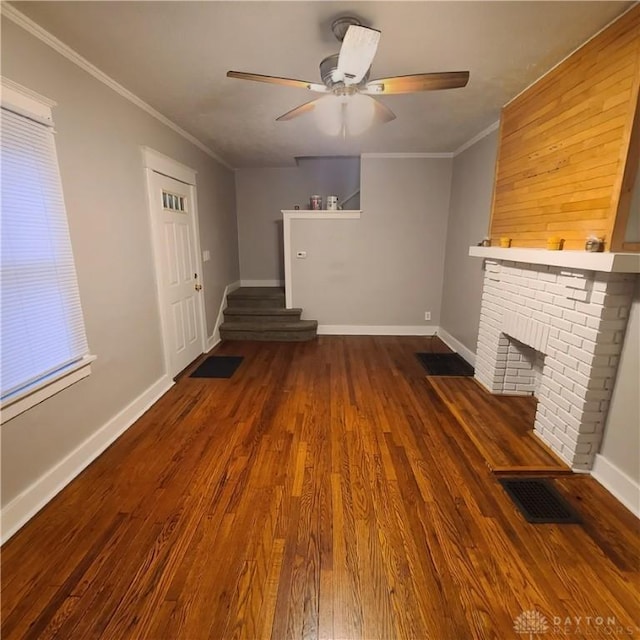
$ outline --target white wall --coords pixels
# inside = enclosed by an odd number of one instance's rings
[[[54,110],[57,148],[89,344],[91,352],[97,355],[92,375],[2,426],[2,507],[46,474],[163,376],[163,364],[143,166],[140,145],[148,146],[197,170],[199,210],[202,248],[210,251],[213,259],[204,266],[203,281],[206,299],[208,332],[212,333],[225,285],[239,279],[234,174],[157,120],[113,91],[7,19],[2,20],[2,75],[58,102]]]
[[[640,487],[640,277],[637,277],[635,290],[618,369],[609,409],[600,453],[609,463],[633,480]],[[640,495],[636,497],[640,500]]]
[[[625,242],[640,242],[640,164],[639,162],[636,174],[630,206],[629,216],[625,236]]]
[[[445,238],[449,200],[452,163],[450,159],[416,158],[374,158],[363,156],[361,167],[361,200],[363,212],[360,220],[333,222],[318,220],[300,220],[292,223],[293,304],[304,308],[304,317],[318,319],[321,325],[339,325],[424,327],[438,324],[442,291]],[[295,260],[295,251],[308,251],[306,260]],[[431,311],[431,321],[425,321],[425,311]]]
[[[483,275],[482,259],[468,257],[469,246],[477,244],[487,233],[489,225],[498,139],[498,130],[482,139],[455,157],[453,164],[453,174],[451,190],[451,203],[447,230],[441,327],[469,350],[475,354],[480,315]]]
[[[356,191],[360,183],[360,159],[351,157],[335,158],[300,158],[296,167],[242,169],[236,170],[236,178],[241,279],[245,280],[270,281],[284,281],[283,258],[282,209],[293,209],[296,204],[302,209],[308,208],[310,194],[319,194],[324,198],[328,195],[339,195],[340,202]],[[359,198],[349,202],[348,208],[359,209]]]

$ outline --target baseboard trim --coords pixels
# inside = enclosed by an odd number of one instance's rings
[[[242,287],[280,287],[285,285],[283,280],[270,279],[264,280],[248,280],[242,279],[240,282]]]
[[[221,339],[218,333],[218,335],[217,339],[214,335],[208,337],[207,340],[207,353],[208,353],[218,345],[221,341]]]
[[[207,337],[207,351],[211,351],[221,340],[219,328],[223,321],[223,315],[226,305],[227,295],[237,289],[241,286],[241,281],[239,280],[226,286],[224,290],[212,335]]]
[[[471,366],[475,367],[476,354],[465,346],[458,340],[441,327],[438,326],[437,335],[444,343],[468,362]]]
[[[640,518],[640,485],[601,454],[597,454],[590,474],[620,502],[632,512],[636,517]]]
[[[53,467],[4,507],[1,512],[1,545],[6,542],[56,495],[76,477],[124,432],[163,395],[169,390],[174,383],[170,378],[164,375],[62,460]]]
[[[318,325],[318,335],[371,335],[418,336],[428,336],[435,335],[438,329],[436,326],[394,326],[372,325]]]

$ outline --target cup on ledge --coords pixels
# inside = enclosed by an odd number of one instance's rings
[[[509,248],[511,245],[511,238],[505,237],[500,237],[499,243],[501,248]]]
[[[336,195],[329,195],[326,199],[326,209],[329,211],[337,211],[338,209],[338,196]]]
[[[549,237],[547,241],[547,250],[561,250],[562,244],[562,239],[558,237],[552,236],[554,237]]]

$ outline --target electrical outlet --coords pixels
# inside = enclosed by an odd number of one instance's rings
[[[431,312],[427,311],[426,313],[425,311],[425,321],[427,321],[431,320]]]

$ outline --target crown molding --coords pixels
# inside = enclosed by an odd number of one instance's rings
[[[77,52],[8,3],[3,2],[1,6],[2,17],[7,18],[53,49],[120,95],[168,127],[225,167],[233,171],[235,167],[231,166],[209,147],[151,106],[91,63]]]
[[[381,159],[386,158],[386,159],[421,158],[433,158],[438,159],[453,158],[467,149],[494,131],[499,128],[500,121],[498,120],[490,125],[452,152],[426,152],[412,153],[408,152],[404,153],[362,153],[361,158]]]
[[[419,152],[415,153],[409,152],[399,152],[397,153],[362,153],[360,158],[373,159],[412,159],[429,158],[436,159],[451,158],[455,155],[451,152]]]
[[[477,134],[469,140],[456,149],[453,153],[454,157],[458,155],[494,131],[499,128],[500,122],[499,120],[490,125],[486,128]]]

